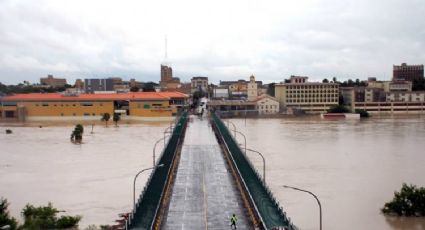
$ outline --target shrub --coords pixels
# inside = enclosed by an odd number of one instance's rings
[[[360,109],[355,109],[355,113],[361,114],[360,115],[360,117],[364,117],[365,118],[370,116],[368,112],[366,110]]]
[[[23,228],[31,230],[42,229],[61,229],[68,228],[76,226],[81,219],[81,216],[62,216],[59,218],[56,216],[59,211],[55,208],[54,208],[50,202],[47,206],[34,207],[33,205],[27,204],[22,212],[24,219],[24,223]]]
[[[8,225],[10,226],[10,230],[14,230],[17,229],[17,222],[15,218],[9,216],[8,206],[9,206],[7,199],[1,198],[0,199],[0,227],[2,227]]]
[[[347,113],[351,112],[348,108],[342,105],[335,105],[337,106],[333,106],[326,112],[331,113]]]
[[[425,188],[423,187],[419,188],[414,185],[408,185],[404,183],[400,191],[401,192],[394,192],[394,196],[393,200],[385,204],[381,211],[385,214],[395,215],[402,216],[425,216]]]

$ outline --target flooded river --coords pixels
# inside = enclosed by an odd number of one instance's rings
[[[97,124],[94,128],[94,134],[91,134],[91,125],[86,125],[82,145],[72,144],[69,139],[73,126],[66,125],[44,124],[42,128],[37,125],[32,124],[28,127],[13,126],[2,124],[0,128],[0,196],[8,199],[10,203],[11,214],[16,217],[20,217],[20,212],[27,203],[38,205],[46,205],[49,201],[60,210],[66,210],[66,214],[84,215],[79,225],[83,228],[91,224],[113,224],[119,213],[131,211],[133,191],[133,177],[140,169],[152,166],[152,148],[155,141],[163,136],[163,131],[170,123],[159,123],[120,124],[116,129],[111,123],[107,129],[103,124]],[[138,178],[138,194],[148,178],[149,172],[141,174]],[[5,128],[13,129],[13,134],[5,135]],[[156,152],[162,152],[159,144]]]
[[[398,117],[396,118],[374,118],[358,121],[343,120],[337,121],[327,121],[316,118],[288,119],[247,119],[232,119],[239,131],[245,133],[247,140],[247,147],[261,151],[266,158],[267,164],[267,182],[276,196],[295,224],[302,229],[318,229],[319,221],[317,202],[308,194],[283,188],[282,185],[289,185],[309,190],[317,194],[322,203],[324,229],[332,230],[385,229],[425,229],[425,218],[385,218],[379,210],[385,202],[391,200],[394,190],[399,190],[403,182],[425,186],[425,117]],[[137,170],[152,166],[152,148],[155,141],[163,136],[163,131],[169,123],[138,123],[136,124],[122,124],[117,129],[111,124],[107,129],[101,124],[97,124],[94,129],[94,134],[90,134],[90,126],[85,126],[84,145],[70,144],[69,137],[73,127],[69,125],[43,125],[42,129],[33,124],[29,126],[11,125],[0,124],[0,195],[10,200],[11,215],[18,217],[25,204],[45,205],[49,201],[61,210],[66,210],[68,214],[84,215],[80,226],[84,227],[90,224],[112,224],[118,213],[131,211],[133,177]],[[255,165],[262,173],[262,160],[254,153],[247,152]],[[139,176],[138,185],[141,190],[149,173]],[[5,128],[12,128],[13,134],[9,135],[5,134]],[[239,136],[238,140],[243,144],[243,139]]]
[[[319,216],[318,205],[311,195],[281,187],[285,185],[297,187],[311,191],[317,195],[322,203],[323,213],[323,229],[334,230],[343,229],[347,230],[370,229],[378,230],[391,229],[410,229],[414,230],[425,229],[425,218],[387,218],[380,214],[380,209],[384,203],[392,199],[394,191],[400,189],[403,182],[415,184],[419,186],[425,186],[425,117],[400,117],[374,118],[358,121],[347,120],[331,121],[314,117],[298,119],[246,119],[231,119],[237,128],[246,135],[248,148],[252,148],[261,152],[266,158],[266,179],[271,189],[295,224],[302,229],[318,229],[319,223]],[[249,151],[248,155],[262,174],[262,162],[260,157]],[[238,139],[240,143],[244,143],[243,138],[239,135]]]

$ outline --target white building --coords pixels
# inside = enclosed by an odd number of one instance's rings
[[[257,97],[256,102],[256,107],[260,115],[267,114],[275,114],[279,113],[279,101],[275,98],[266,94],[264,94],[262,95]]]
[[[278,100],[281,108],[294,108],[302,110],[308,113],[317,113],[326,112],[329,108],[333,106],[338,105],[339,95],[339,84],[333,83],[307,82],[308,77],[291,76],[290,83],[281,83],[275,85],[275,96]]]

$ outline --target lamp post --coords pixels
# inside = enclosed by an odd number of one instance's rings
[[[245,154],[246,156],[246,136],[242,133],[236,130],[233,130],[234,132],[242,135],[244,139],[244,144]],[[235,137],[236,139],[236,134]]]
[[[305,192],[311,194],[316,200],[319,206],[319,210],[320,230],[322,230],[322,209],[321,204],[317,196],[311,192],[309,191],[294,187],[285,185],[283,185],[284,188],[288,188],[303,192]]]
[[[264,156],[258,151],[251,149],[247,148],[244,150],[246,150],[257,153],[258,154],[259,154],[263,161],[263,180],[265,184],[266,182],[266,162]]]
[[[228,127],[230,130],[229,123],[232,124],[232,125],[234,129],[235,132],[236,128],[235,124],[227,119],[228,125]],[[234,134],[235,138],[236,136],[236,131]]]
[[[133,185],[133,211],[134,209],[136,204],[135,199],[135,192],[136,180],[138,176],[142,173],[147,170],[150,170],[156,168],[165,166],[163,165],[165,164],[160,164],[160,165],[148,168],[146,168],[140,171],[135,175]]]
[[[165,132],[164,134],[164,137],[162,138],[161,138],[155,142],[153,149],[153,166],[155,166],[155,157],[156,159],[155,155],[155,151],[157,144],[163,140],[165,141],[166,135],[165,137]],[[164,146],[165,148],[165,143]]]

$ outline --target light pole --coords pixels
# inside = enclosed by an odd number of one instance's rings
[[[285,185],[283,185],[284,188],[288,188],[303,192],[305,192],[311,194],[316,200],[319,206],[319,210],[320,226],[320,230],[322,230],[322,211],[321,204],[317,196],[311,192],[309,191],[294,187]]]
[[[135,199],[135,192],[136,180],[138,176],[142,173],[147,170],[150,170],[156,168],[165,166],[163,165],[165,164],[160,164],[160,165],[148,168],[146,168],[140,171],[135,175],[133,185],[133,211],[134,209],[136,204]]]
[[[155,166],[155,159],[156,157],[155,152],[157,144],[163,140],[165,141],[166,135],[165,137],[165,133],[163,138],[161,138],[155,142],[153,149],[153,166]],[[164,146],[165,148],[165,143]]]
[[[242,135],[244,139],[244,144],[245,154],[246,156],[246,138],[244,134],[236,130],[233,130],[234,132]],[[236,136],[235,134],[235,138],[236,140]]]
[[[265,184],[266,182],[266,162],[264,156],[258,151],[252,149],[246,148],[246,150],[257,153],[258,154],[259,154],[263,161],[263,180]]]
[[[236,128],[235,124],[227,119],[228,125],[228,127],[230,130],[229,123],[233,125],[233,127],[235,132]],[[236,138],[236,131],[234,135]]]

